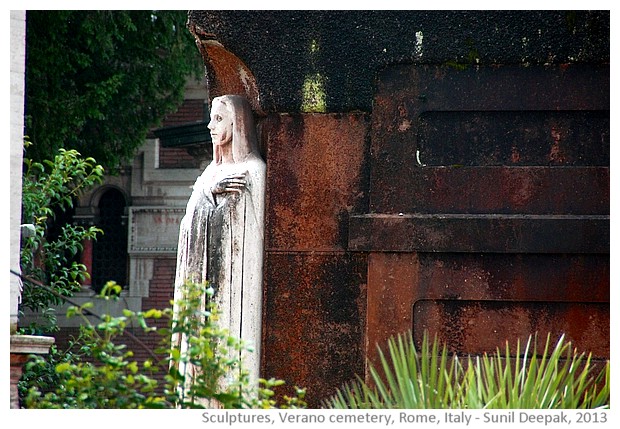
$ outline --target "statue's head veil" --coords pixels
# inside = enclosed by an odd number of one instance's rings
[[[235,163],[242,162],[251,154],[258,155],[258,147],[253,114],[250,104],[245,97],[238,95],[224,95],[213,99],[213,104],[222,103],[231,114],[233,121],[232,141],[233,149],[233,157]],[[217,164],[221,163],[221,156],[218,146],[213,145],[213,154],[214,160]]]

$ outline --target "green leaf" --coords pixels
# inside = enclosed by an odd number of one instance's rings
[[[66,362],[65,363],[61,363],[56,366],[56,372],[59,373],[68,372],[71,368],[71,364]]]

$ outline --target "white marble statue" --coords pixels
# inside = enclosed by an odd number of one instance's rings
[[[226,95],[213,99],[209,127],[213,145],[213,160],[195,182],[180,228],[174,296],[176,300],[183,297],[183,284],[187,279],[199,284],[208,280],[215,291],[214,298],[221,312],[218,325],[254,347],[254,352],[242,355],[244,367],[250,372],[250,382],[257,384],[260,360],[264,223],[264,212],[266,165],[259,154],[252,110],[246,98],[236,95]],[[195,368],[179,368],[191,375]],[[177,337],[172,340],[180,346],[184,339]]]

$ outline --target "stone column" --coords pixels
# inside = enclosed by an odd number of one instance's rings
[[[24,109],[25,71],[25,11],[11,11],[10,17],[11,33],[10,47],[11,51],[10,80],[11,89],[10,106],[11,133],[10,148],[10,269],[20,273],[20,238],[22,179]],[[15,331],[17,324],[18,305],[21,295],[21,282],[17,276],[10,275],[10,316],[11,334]]]
[[[20,273],[21,206],[22,190],[23,135],[24,117],[25,63],[25,11],[18,11],[12,10],[10,15],[11,37],[10,41],[11,57],[10,75],[11,95],[10,99],[11,119],[10,164],[10,266],[11,270]],[[17,329],[18,315],[18,307],[21,296],[22,285],[19,278],[11,273],[10,278],[10,389],[10,408],[19,408],[19,402],[17,385],[22,373],[22,367],[30,354],[46,354],[55,340],[50,337],[44,337],[21,335],[14,335]]]
[[[87,289],[91,286],[92,282],[93,252],[93,241],[87,238],[82,240],[83,249],[80,256],[80,262],[86,266],[86,270],[89,276],[82,281],[82,288]]]

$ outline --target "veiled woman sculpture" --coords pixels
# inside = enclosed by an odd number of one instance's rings
[[[254,352],[243,356],[245,369],[249,370],[251,382],[257,383],[260,361],[264,208],[266,165],[258,151],[256,133],[251,107],[244,97],[236,95],[226,95],[213,99],[209,125],[213,147],[213,160],[196,181],[180,226],[174,296],[176,301],[184,296],[184,285],[187,280],[197,283],[208,281],[215,291],[213,296],[221,312],[218,323],[221,328],[228,329],[230,334],[253,346]],[[196,369],[189,364],[179,370],[191,377]],[[172,341],[179,347],[185,347],[183,338],[176,336]]]

